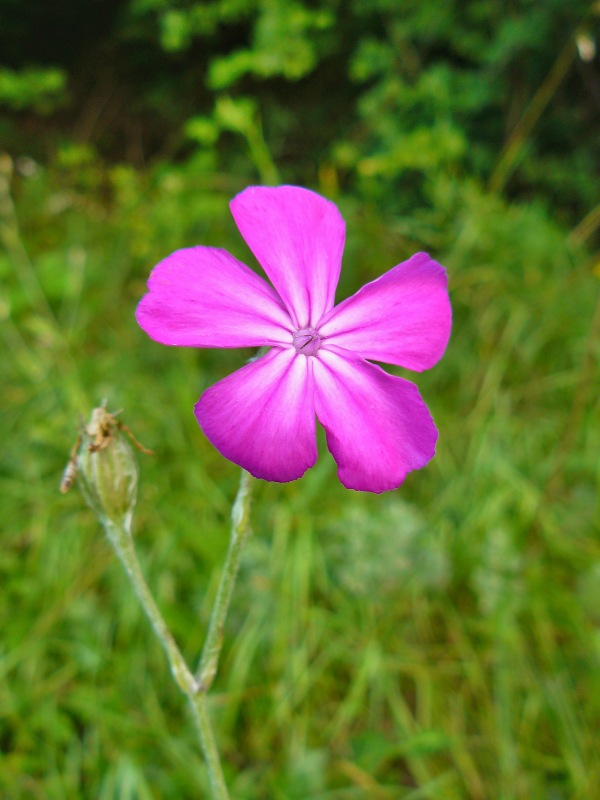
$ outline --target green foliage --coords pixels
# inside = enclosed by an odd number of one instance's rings
[[[32,68],[16,71],[0,67],[0,105],[15,111],[31,109],[40,114],[48,114],[66,102],[66,92],[67,76],[62,70],[50,68],[46,69],[36,69]]]
[[[76,492],[57,492],[80,419],[104,398],[156,457],[140,457],[140,488],[134,528],[145,572],[177,640],[191,661],[199,654],[223,556],[238,471],[210,447],[193,419],[192,405],[205,387],[242,365],[251,353],[161,348],[139,331],[132,316],[151,267],[173,249],[201,243],[225,248],[252,264],[228,212],[229,199],[250,182],[297,181],[337,201],[348,224],[340,298],[421,248],[431,251],[449,270],[455,325],[446,357],[434,370],[414,376],[441,430],[437,458],[395,493],[378,497],[344,491],[321,441],[319,464],[294,485],[260,484],[253,509],[254,531],[225,635],[224,659],[210,702],[234,798],[287,800],[589,800],[600,795],[597,732],[600,726],[598,368],[600,338],[597,181],[598,137],[592,92],[599,62],[580,59],[572,36],[596,37],[597,11],[587,3],[378,0],[281,2],[132,0],[108,17],[102,40],[81,45],[75,5],[62,46],[35,26],[35,5],[1,1],[0,43],[7,54],[0,162],[0,331],[3,337],[0,478],[3,527],[0,565],[0,796],[54,800],[122,797],[184,800],[209,794],[192,726],[165,662],[92,516]],[[69,84],[25,81],[36,63],[44,76],[59,68]],[[71,103],[40,121],[37,115],[64,96]]]
[[[319,61],[319,39],[313,34],[332,28],[335,22],[335,16],[325,8],[310,10],[300,4],[281,0],[268,0],[262,3],[254,25],[252,48],[237,50],[232,54],[213,60],[208,79],[209,86],[217,91],[228,88],[246,74],[252,74],[260,78],[282,77],[290,81],[296,81],[312,72]]]
[[[599,647],[595,599],[598,568],[597,400],[598,284],[583,253],[550,217],[543,202],[511,204],[471,182],[431,177],[425,188],[431,209],[403,217],[384,216],[363,197],[338,197],[348,223],[343,295],[420,247],[433,247],[450,271],[455,317],[454,335],[443,363],[417,379],[442,431],[437,458],[394,495],[378,497],[347,492],[335,481],[335,466],[321,444],[320,462],[300,483],[259,486],[253,513],[254,537],[246,557],[226,634],[225,656],[211,705],[235,798],[399,797],[494,798],[594,797],[600,788],[595,735],[600,722]],[[168,676],[166,664],[91,515],[75,492],[61,497],[57,486],[74,438],[78,417],[105,397],[157,457],[141,457],[141,487],[135,526],[144,566],[174,633],[191,661],[198,654],[227,540],[227,518],[238,474],[203,439],[190,410],[201,389],[244,363],[245,353],[163,349],[138,331],[132,314],[151,264],[175,248],[203,241],[248,257],[227,213],[227,200],[244,184],[214,171],[203,159],[141,173],[123,164],[106,170],[91,151],[63,149],[55,164],[12,179],[22,233],[18,233],[9,195],[2,195],[4,248],[0,274],[7,291],[2,326],[8,349],[2,369],[7,402],[0,459],[5,534],[0,564],[2,649],[0,695],[0,791],[15,797],[195,797],[208,790],[191,723]]]
[[[243,171],[248,180],[274,181],[272,166],[265,171],[264,149],[248,142],[247,126],[261,129],[280,179],[301,184],[317,180],[318,169],[326,165],[336,186],[363,193],[383,208],[401,213],[428,203],[421,186],[433,169],[450,177],[473,174],[496,189],[507,185],[511,196],[527,198],[537,191],[554,192],[558,211],[574,225],[597,196],[590,176],[600,158],[599,138],[589,135],[597,126],[598,63],[593,51],[599,11],[589,0],[499,3],[494,0],[457,2],[442,0],[357,0],[351,4],[334,0],[128,0],[119,14],[107,15],[102,36],[84,50],[73,45],[52,57],[57,70],[27,71],[29,62],[48,60],[47,40],[27,40],[28,62],[13,58],[20,71],[10,73],[4,99],[14,108],[34,104],[32,76],[43,75],[45,99],[50,81],[68,74],[71,112],[54,117],[58,126],[72,126],[104,156],[145,164],[158,156],[188,157],[193,142],[210,153],[218,169]],[[36,157],[45,141],[27,137],[16,120],[8,130],[9,138]],[[22,23],[4,32],[6,48],[26,50]],[[239,103],[234,137],[221,123],[223,103]],[[574,42],[591,41],[591,59],[580,54]],[[239,158],[239,133],[246,142],[252,158]],[[73,3],[72,36],[76,42],[79,4]]]

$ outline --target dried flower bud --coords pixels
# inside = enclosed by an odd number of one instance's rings
[[[93,410],[90,421],[82,431],[81,442],[77,456],[77,468],[81,488],[86,500],[102,521],[129,528],[136,500],[138,474],[138,470],[131,444],[124,435],[123,428],[115,418],[103,406]]]

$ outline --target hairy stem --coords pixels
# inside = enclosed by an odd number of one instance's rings
[[[187,696],[196,723],[201,747],[207,767],[209,779],[214,800],[228,800],[229,798],[217,749],[208,713],[205,692],[199,692],[198,684],[188,667],[156,604],[144,577],[137,557],[131,532],[127,524],[117,524],[105,518],[102,521],[110,541],[123,565],[136,594],[167,656],[174,679],[181,690]]]
[[[199,691],[206,692],[212,683],[217,670],[223,639],[223,630],[239,568],[243,548],[250,534],[250,509],[252,478],[246,471],[242,471],[238,493],[232,509],[231,520],[231,531],[229,547],[209,625],[209,629],[196,675],[196,679]]]

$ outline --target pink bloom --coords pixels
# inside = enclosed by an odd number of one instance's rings
[[[388,374],[370,361],[379,361],[419,371],[432,367],[442,357],[450,335],[451,315],[445,270],[424,252],[412,256],[334,307],[345,237],[345,224],[336,206],[317,194],[298,187],[284,186],[276,188],[250,187],[235,197],[230,207],[239,230],[274,287],[223,249],[199,246],[174,252],[154,268],[136,314],[140,326],[155,340],[168,345],[202,347],[270,347],[268,352],[206,390],[194,408],[203,433],[222,454],[260,479],[284,482],[295,480],[316,463],[316,418],[325,429],[328,446],[337,463],[339,479],[348,488],[379,493],[399,486],[409,471],[421,468],[434,456],[438,431],[414,383]]]

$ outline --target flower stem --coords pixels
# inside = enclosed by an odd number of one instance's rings
[[[229,800],[229,795],[226,786],[219,755],[208,712],[206,694],[200,691],[189,697],[190,705],[196,724],[203,754],[207,769],[212,793],[214,800]]]
[[[104,526],[110,541],[123,565],[136,594],[168,658],[173,676],[181,691],[188,695],[194,694],[196,687],[196,683],[156,604],[144,577],[138,560],[129,526],[116,524],[109,520],[104,520]]]
[[[231,520],[231,531],[229,547],[209,625],[209,629],[196,675],[197,686],[200,692],[206,692],[210,687],[216,673],[223,640],[223,630],[241,560],[242,551],[251,531],[249,522],[252,478],[246,471],[242,471],[238,492],[232,509]]]
[[[188,698],[194,717],[198,731],[201,747],[207,767],[209,779],[214,800],[229,800],[222,769],[208,713],[206,697],[188,667],[151,594],[140,567],[129,525],[125,522],[118,524],[104,517],[102,521],[108,537],[124,567],[136,594],[167,656],[174,679],[181,690]]]

